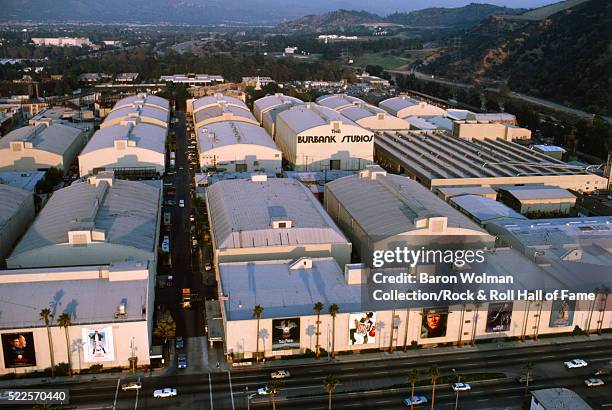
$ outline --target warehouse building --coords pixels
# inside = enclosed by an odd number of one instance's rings
[[[535,390],[531,391],[532,398],[531,396],[530,410],[557,410],[561,409],[584,410],[593,410],[575,391],[565,388],[559,388],[552,388]]]
[[[154,262],[131,261],[104,265],[4,270],[0,270],[0,286],[3,290],[0,306],[2,313],[0,332],[2,347],[0,374],[14,373],[19,374],[45,370],[51,366],[51,356],[48,330],[39,315],[41,309],[50,307],[52,316],[49,329],[55,364],[70,362],[74,371],[79,371],[97,365],[128,368],[133,354],[137,366],[148,365],[153,323],[154,301],[154,281],[150,279],[154,274]],[[58,318],[65,313],[71,316],[71,324],[66,330],[58,325]],[[70,346],[70,354],[67,348],[67,342]]]
[[[193,113],[193,122],[196,129],[216,122],[225,121],[239,121],[251,123],[259,126],[259,124],[244,102],[236,98],[227,96],[218,93],[211,96],[207,96],[196,100],[190,100],[187,102],[188,112]]]
[[[460,138],[451,137],[441,132],[422,133],[399,131],[387,131],[377,133],[375,141],[375,161],[391,172],[408,175],[432,189],[443,186],[483,186],[533,184],[541,184],[555,186],[576,191],[588,192],[605,189],[607,185],[606,179],[531,150],[513,142],[499,139],[489,139],[468,141]]]
[[[401,96],[389,98],[380,102],[378,106],[392,115],[400,118],[404,118],[411,116],[423,117],[436,116],[446,116],[446,111],[441,108],[422,101],[420,101],[405,95],[401,95]]]
[[[161,82],[166,82],[182,84],[197,85],[209,85],[223,83],[225,79],[220,75],[196,74],[175,74],[173,75],[169,75],[161,76],[160,79]]]
[[[475,113],[471,111],[462,109],[447,109],[446,114],[449,119],[463,121],[467,121],[486,122],[502,124],[517,125],[516,117],[512,114],[508,113]]]
[[[513,209],[525,215],[530,214],[563,214],[567,215],[571,213],[576,203],[576,196],[567,190],[555,186],[537,185],[525,185],[521,186],[498,187],[499,199]]]
[[[96,176],[56,191],[17,245],[7,260],[7,267],[13,268],[56,267],[105,264],[132,260],[141,261],[151,261],[153,271],[157,257],[157,246],[160,222],[161,190],[156,181],[139,182],[115,179],[111,173],[101,173]]]
[[[30,224],[34,219],[35,214],[34,199],[31,192],[18,188],[0,183],[0,266],[4,266],[4,260],[10,253],[14,245]]]
[[[32,194],[36,193],[36,187],[39,181],[44,180],[46,173],[45,171],[26,172],[4,171],[6,172],[0,172],[0,184],[3,184],[18,188],[27,191]]]
[[[368,266],[372,266],[372,255],[374,251],[391,249],[397,247],[409,247],[456,246],[480,248],[494,244],[494,238],[463,215],[418,183],[405,177],[387,174],[380,166],[371,166],[356,175],[339,179],[326,184],[325,195],[325,208],[334,220],[347,235],[354,245],[354,250]]]
[[[527,218],[504,204],[493,199],[477,195],[460,195],[450,198],[449,203],[473,220],[481,226],[485,227],[488,223],[502,219],[514,219],[525,220]]]
[[[531,131],[528,129],[509,124],[489,121],[478,121],[469,120],[465,121],[453,121],[453,136],[469,140],[495,139],[499,139],[511,141],[516,140],[531,140]]]
[[[244,122],[223,121],[207,125],[197,129],[200,164],[203,170],[215,170],[225,172],[241,172],[265,171],[282,172],[282,154],[272,139],[263,128],[253,124]]]
[[[315,101],[318,104],[334,110],[339,111],[344,108],[365,103],[362,99],[344,94],[329,94],[318,97]]]
[[[362,127],[332,109],[312,103],[306,103],[281,112],[277,115],[275,140],[283,152],[283,156],[296,171],[349,170],[359,170],[372,163],[373,155],[373,132]]]
[[[394,116],[379,108],[369,104],[361,103],[340,109],[339,112],[362,127],[373,131],[386,130],[406,130],[410,128],[410,124],[405,120]]]
[[[129,96],[124,98],[120,100],[113,106],[113,110],[116,110],[127,107],[141,106],[145,106],[159,109],[163,111],[170,112],[170,102],[164,98],[156,96],[152,94],[146,93],[141,93]]]
[[[63,171],[67,171],[86,142],[87,128],[74,125],[66,122],[46,120],[33,125],[25,126],[12,131],[0,139],[0,171],[36,171],[53,167],[57,168]]]
[[[488,198],[496,201],[497,195],[497,191],[490,187],[476,186],[460,186],[458,187],[441,187],[435,188],[434,192],[442,199],[447,202],[450,198],[461,195],[476,195]]]
[[[549,156],[558,160],[562,160],[563,155],[567,152],[565,149],[561,147],[549,145],[532,145],[532,149],[538,152]]]
[[[169,121],[169,112],[160,108],[148,105],[141,105],[135,104],[127,107],[127,105],[117,109],[113,109],[106,117],[104,121],[100,124],[100,128],[105,128],[111,126],[120,124],[125,121],[136,120],[142,123],[156,125],[163,128],[167,128]]]
[[[165,128],[131,119],[117,124],[102,128],[95,133],[79,156],[79,171],[81,176],[90,175],[106,170],[114,170],[118,172],[138,172],[144,175],[162,175],[165,171],[165,163],[166,151],[165,144],[167,131]]]
[[[287,108],[296,105],[305,103],[303,101],[297,98],[285,95],[281,93],[275,93],[274,95],[270,95],[266,96],[254,101],[253,106],[253,112],[257,120],[263,125],[263,117],[265,113],[278,107],[283,106],[287,106]]]
[[[230,180],[220,181],[207,188],[206,200],[211,230],[215,264],[226,262],[297,258],[305,256],[320,257],[332,256],[341,266],[350,262],[351,245],[310,191],[297,180],[282,178],[270,178],[262,176],[253,176],[251,180]]]

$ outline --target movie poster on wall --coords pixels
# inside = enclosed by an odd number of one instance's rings
[[[576,302],[574,301],[560,300],[556,300],[552,302],[551,313],[549,324],[549,327],[563,327],[572,326]]]
[[[486,332],[501,332],[508,331],[510,328],[513,306],[513,302],[501,302],[499,303],[490,303],[488,307],[488,312],[486,322]]]
[[[21,332],[17,333],[7,333],[1,335],[1,339],[3,352],[4,364],[6,368],[29,367],[36,366],[36,357],[33,336],[33,332]]]
[[[353,345],[374,344],[376,341],[376,312],[362,312],[360,313],[353,313],[349,314],[349,345]]]
[[[300,318],[286,318],[282,319],[272,319],[272,350],[297,349],[300,347]]]
[[[92,329],[82,328],[82,336],[84,347],[84,362],[105,362],[114,360],[114,356],[112,327],[103,327],[105,328]]]
[[[437,338],[446,336],[448,316],[448,308],[439,308],[435,309],[423,309],[422,315],[421,338]]]

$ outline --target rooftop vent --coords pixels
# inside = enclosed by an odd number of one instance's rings
[[[251,177],[251,181],[254,182],[266,182],[267,180],[267,175],[265,174],[253,174]]]
[[[303,269],[312,269],[312,259],[307,257],[303,257],[298,259],[289,265],[290,270]]]
[[[287,219],[275,219],[271,221],[273,230],[274,229],[285,229],[292,228],[292,221]]]

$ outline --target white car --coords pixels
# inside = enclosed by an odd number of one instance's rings
[[[587,362],[581,359],[575,359],[573,360],[564,362],[565,367],[569,369],[576,368],[586,367],[588,364]]]
[[[137,390],[141,389],[142,386],[140,382],[128,382],[130,383],[123,384],[122,387],[121,387],[123,391],[133,390]]]
[[[285,370],[281,370],[271,373],[271,378],[274,379],[282,379],[290,377],[290,372]]]
[[[419,405],[426,404],[428,401],[426,397],[424,396],[414,396],[411,401],[411,398],[407,398],[403,401],[405,405],[409,407],[412,405]]]
[[[182,200],[179,200],[179,204],[178,206],[182,208],[186,205],[185,204],[184,200],[180,199]]]
[[[258,388],[257,393],[259,395],[269,395],[273,392],[267,388],[268,387]]]
[[[460,382],[456,382],[451,384],[452,389],[456,392],[459,391],[467,391],[471,390],[471,386],[467,383]]]
[[[604,384],[603,380],[601,379],[595,378],[591,378],[584,381],[586,386],[589,387],[594,387],[603,386]]]
[[[153,394],[154,399],[155,398],[165,398],[177,396],[177,390],[173,388],[165,388],[163,389],[155,390]]]

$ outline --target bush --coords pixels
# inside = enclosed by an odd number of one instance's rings
[[[65,376],[69,375],[69,367],[67,363],[60,363],[55,366],[55,376]]]
[[[578,335],[582,335],[584,333],[582,329],[577,325],[576,325],[572,333],[576,336]]]

